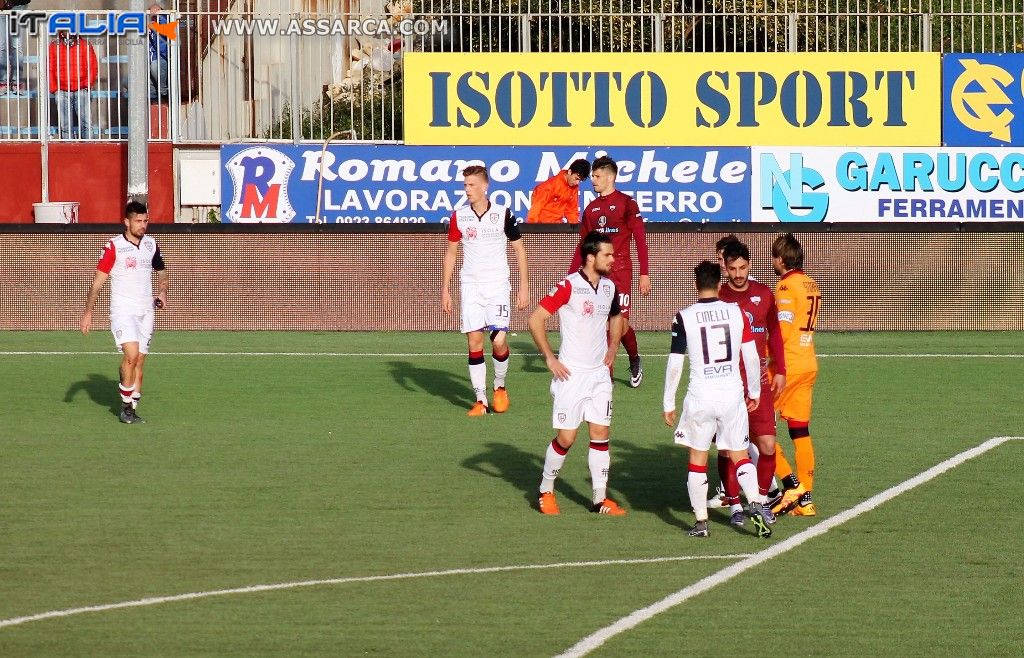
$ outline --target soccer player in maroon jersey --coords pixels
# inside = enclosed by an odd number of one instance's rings
[[[750,249],[736,238],[722,246],[722,260],[726,277],[719,291],[719,298],[724,301],[737,303],[746,315],[751,326],[761,364],[762,383],[759,407],[748,415],[751,439],[758,449],[757,472],[760,493],[770,497],[776,465],[776,427],[774,411],[774,397],[785,388],[785,365],[784,348],[773,291],[768,286],[750,278]],[[720,454],[718,462],[720,475],[725,489],[726,501],[732,508],[734,518],[739,504],[739,487],[736,481],[735,469],[727,458]],[[769,383],[767,363],[770,354],[775,374]]]
[[[648,267],[648,248],[643,220],[636,202],[632,197],[615,189],[615,184],[618,168],[614,160],[607,155],[598,158],[592,163],[591,180],[598,197],[588,204],[583,213],[579,226],[581,239],[576,249],[568,273],[577,272],[582,263],[579,247],[588,233],[595,230],[608,236],[612,241],[615,259],[609,277],[616,286],[621,314],[628,324],[621,340],[628,353],[630,366],[630,387],[638,387],[642,381],[643,373],[635,332],[629,323],[633,266],[630,250],[630,239],[635,240],[639,269],[639,292],[645,297],[652,291]]]

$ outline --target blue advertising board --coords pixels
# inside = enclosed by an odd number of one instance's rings
[[[647,222],[750,222],[750,148],[660,147],[656,148],[620,147],[611,150],[581,147],[465,147],[382,145],[335,145],[325,151],[318,145],[234,144],[221,147],[222,221],[234,223],[440,223],[448,220],[454,209],[465,204],[461,171],[468,165],[480,164],[489,168],[491,201],[509,206],[516,217],[526,220],[532,189],[579,157],[591,160],[606,153],[615,158],[620,169],[616,188],[634,196]],[[581,183],[581,206],[595,198],[589,180]]]
[[[947,146],[976,146],[1003,147],[1024,145],[1024,54],[948,54],[943,56],[942,74],[943,82],[943,144]]]

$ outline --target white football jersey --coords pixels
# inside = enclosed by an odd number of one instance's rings
[[[122,234],[111,238],[101,252],[97,269],[110,275],[111,286],[110,305],[111,316],[119,314],[140,314],[153,309],[152,272],[165,270],[165,264],[155,239],[146,235],[137,246]]]
[[[512,213],[506,206],[490,203],[488,209],[481,215],[477,215],[469,204],[454,211],[450,220],[448,238],[450,242],[461,242],[463,249],[463,263],[460,272],[461,281],[472,283],[495,283],[509,280],[510,272],[507,255],[507,245],[509,241],[519,240],[521,236]]]
[[[608,318],[616,316],[621,312],[614,284],[608,278],[600,277],[596,287],[580,272],[569,275],[554,287],[539,303],[550,313],[559,315],[561,339],[558,360],[570,369],[595,369],[603,366],[603,361],[608,350],[607,325]]]
[[[703,398],[731,399],[744,394],[744,385],[740,369],[740,358],[747,373],[760,373],[760,363],[749,321],[737,304],[724,302],[716,298],[706,298],[678,312],[673,322],[671,351],[666,377],[664,407],[667,412],[675,409],[675,396],[681,374],[683,353],[690,352],[690,372],[688,394]],[[750,377],[746,397],[757,399],[760,395],[760,377]]]

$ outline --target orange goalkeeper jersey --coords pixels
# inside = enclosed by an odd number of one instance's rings
[[[564,217],[567,223],[574,224],[579,223],[579,187],[570,186],[566,180],[566,173],[563,169],[547,180],[537,185],[531,193],[531,203],[526,223],[562,223]]]
[[[784,344],[786,370],[789,375],[806,372],[812,372],[818,369],[813,339],[820,308],[821,295],[818,284],[800,269],[788,271],[776,284],[776,301],[779,323]]]

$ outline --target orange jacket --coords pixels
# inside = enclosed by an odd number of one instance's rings
[[[562,223],[563,216],[569,223],[574,224],[579,222],[579,188],[570,186],[566,181],[566,170],[558,172],[546,181],[537,185],[532,192],[530,207],[527,218],[527,223]]]
[[[49,49],[49,90],[51,94],[57,91],[76,91],[90,87],[97,81],[99,68],[95,51],[91,45],[80,38],[73,46],[59,41],[50,42]]]

